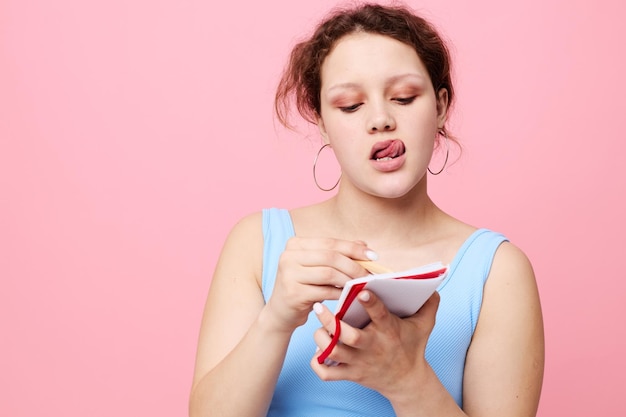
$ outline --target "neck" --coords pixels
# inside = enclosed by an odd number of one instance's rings
[[[424,180],[403,197],[391,199],[373,196],[349,187],[344,187],[339,190],[336,196],[326,202],[335,228],[348,238],[362,240],[372,244],[376,243],[377,247],[384,247],[395,246],[400,242],[409,243],[417,240],[428,239],[434,224],[443,214],[435,205],[427,194],[426,182]]]

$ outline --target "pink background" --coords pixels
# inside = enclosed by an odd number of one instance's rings
[[[0,415],[13,417],[46,415],[81,416],[185,416],[200,317],[213,268],[226,233],[239,217],[268,206],[295,207],[326,197],[313,184],[310,166],[319,141],[313,128],[299,135],[277,128],[272,117],[273,90],[290,46],[335,2],[331,0],[240,2],[153,0],[2,0],[0,10]],[[503,1],[426,0],[409,2],[440,26],[453,44],[459,100],[451,126],[465,147],[458,163],[431,181],[432,194],[444,209],[471,223],[504,232],[531,257],[535,267],[545,314],[547,361],[540,416],[625,415],[626,409],[625,273],[615,270],[626,255],[624,125],[626,12],[622,1],[543,0]]]

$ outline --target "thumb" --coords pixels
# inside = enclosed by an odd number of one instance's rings
[[[440,296],[437,290],[429,298],[422,306],[414,316],[421,321],[432,321],[432,325],[434,325],[437,310],[439,306],[440,300]]]

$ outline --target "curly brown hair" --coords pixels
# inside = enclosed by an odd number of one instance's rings
[[[315,124],[320,113],[321,65],[335,44],[340,38],[355,32],[363,32],[384,35],[400,41],[414,48],[427,69],[436,94],[442,89],[446,89],[448,93],[448,108],[453,103],[454,91],[451,78],[451,61],[448,47],[432,24],[403,6],[384,6],[376,4],[364,4],[350,9],[336,9],[319,24],[310,38],[299,43],[294,47],[277,89],[274,106],[278,119],[284,126],[291,128],[289,121],[290,106],[293,99],[300,115],[307,121]]]

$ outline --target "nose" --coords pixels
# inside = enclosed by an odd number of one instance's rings
[[[368,123],[368,132],[373,133],[384,131],[393,131],[396,127],[396,123],[394,118],[386,108],[380,108],[373,114]]]

